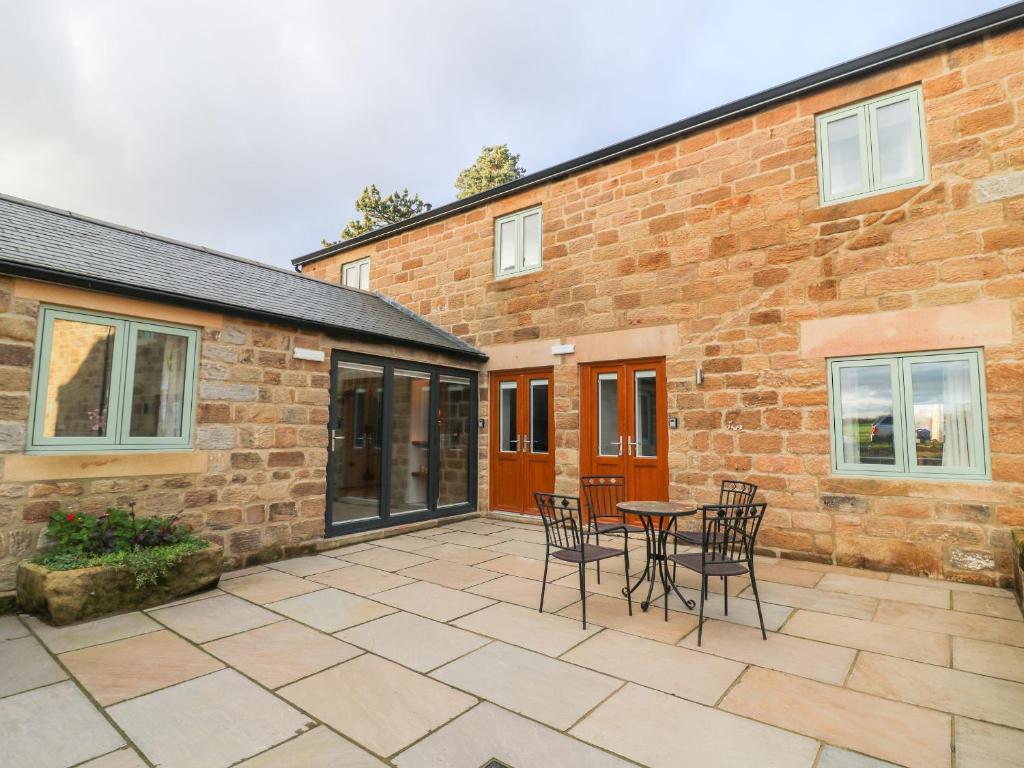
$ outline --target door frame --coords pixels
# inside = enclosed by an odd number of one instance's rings
[[[343,349],[332,349],[330,354],[328,422],[326,426],[327,450],[325,502],[325,538],[462,514],[476,510],[478,501],[479,407],[479,371],[347,351]],[[381,414],[381,460],[377,517],[334,524],[331,517],[336,458],[331,447],[331,433],[338,419],[336,388],[339,361],[383,367]],[[391,472],[393,396],[394,387],[393,372],[395,368],[430,373],[429,406],[430,411],[429,434],[428,500],[427,509],[421,512],[403,513],[392,518],[389,508]],[[470,411],[467,440],[468,459],[467,480],[467,502],[438,507],[438,467],[440,459],[440,434],[436,415],[440,406],[439,378],[442,374],[470,379]]]
[[[663,449],[659,450],[657,458],[658,469],[663,476],[667,501],[670,484],[668,474],[668,454],[669,448],[668,431],[667,376],[666,357],[647,357],[643,358],[597,361],[580,363],[578,367],[579,407],[579,477],[591,475],[594,467],[595,457],[591,448],[595,439],[597,404],[590,386],[590,378],[593,370],[608,367],[651,367],[656,369],[663,385],[656,389],[657,425],[657,438]],[[627,424],[635,421],[635,402],[626,402]],[[627,494],[633,493],[627,472],[623,473],[627,475]],[[627,447],[624,441],[622,459],[627,458]],[[633,392],[634,384],[631,380],[626,391]],[[628,439],[628,434],[623,434],[624,439]],[[621,425],[624,433],[626,425]]]
[[[525,387],[517,387],[517,422],[530,417],[530,377],[544,375],[549,380],[548,407],[548,423],[549,427],[547,456],[551,465],[551,488],[554,488],[555,421],[554,416],[554,391],[555,387],[554,366],[532,366],[534,367],[487,371],[490,426],[488,430],[488,458],[489,462],[488,483],[488,509],[492,511],[512,511],[495,508],[495,492],[494,471],[497,465],[500,437],[500,403],[499,378],[515,376],[525,381]],[[534,507],[531,499],[525,499],[521,510],[511,512],[522,514],[531,514]],[[525,489],[527,479],[526,466],[520,466],[521,481]],[[520,445],[518,461],[523,465],[526,461]],[[525,408],[520,407],[519,397],[524,397]]]

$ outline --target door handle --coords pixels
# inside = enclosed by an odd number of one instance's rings
[[[529,453],[532,448],[532,438],[524,437],[522,441],[521,447],[521,451],[525,453]]]
[[[333,454],[336,449],[337,431],[336,427],[330,430],[330,450]]]
[[[638,454],[638,448],[639,442],[637,439],[636,441],[632,440],[632,436],[627,437],[627,456],[633,456],[633,449],[636,448]]]
[[[623,452],[623,439],[621,435],[620,435],[617,441],[617,455],[621,457]]]

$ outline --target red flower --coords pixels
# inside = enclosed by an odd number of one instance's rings
[[[69,513],[66,518],[68,522],[73,522],[75,518],[75,516],[73,513]]]

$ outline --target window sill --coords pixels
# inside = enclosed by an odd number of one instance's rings
[[[103,452],[81,452],[14,454],[4,456],[3,467],[3,481],[46,481],[156,475],[200,474],[208,471],[208,457],[206,452],[187,450],[158,450]]]
[[[908,481],[927,481],[941,483],[978,483],[987,484],[992,482],[991,475],[952,475],[917,473],[908,473],[896,474],[892,473],[846,472],[833,469],[831,474],[832,478],[843,480],[857,480],[872,481],[885,480],[893,482]]]
[[[518,273],[514,275],[499,277],[495,277],[492,282],[488,286],[488,290],[501,291],[514,289],[537,281],[542,278],[543,268],[526,272]]]

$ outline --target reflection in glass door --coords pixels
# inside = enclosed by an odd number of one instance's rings
[[[379,515],[381,464],[380,442],[381,432],[381,401],[384,371],[382,367],[352,363],[339,363],[336,370],[335,387],[336,426],[331,430],[331,449],[334,456],[334,474],[330,504],[331,521],[335,523],[375,518]]]
[[[391,522],[405,522],[473,510],[476,503],[477,378],[474,372],[337,352],[333,354],[332,388],[328,477],[328,536],[383,526]]]

